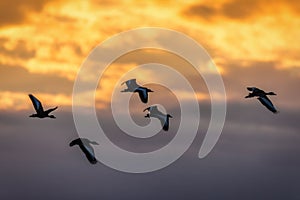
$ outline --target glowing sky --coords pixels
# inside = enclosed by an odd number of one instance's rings
[[[195,0],[86,0],[0,0],[0,156],[1,160],[0,175],[0,197],[6,199],[161,199],[299,199],[300,139],[299,108],[300,62],[300,0],[217,0],[213,1]],[[183,91],[176,91],[186,101],[196,96],[201,112],[201,119],[197,136],[191,146],[182,157],[173,164],[162,170],[149,174],[128,174],[115,171],[100,163],[90,166],[79,148],[69,148],[69,142],[79,136],[76,130],[71,111],[73,86],[78,70],[91,51],[100,43],[118,33],[141,27],[158,27],[171,29],[185,34],[194,39],[206,49],[222,75],[226,91],[227,105],[226,121],[220,139],[212,152],[204,159],[198,159],[198,153],[211,117],[211,106],[207,89],[202,79],[197,77],[187,61],[168,52],[149,50],[131,52],[116,59],[100,81],[96,96],[98,120],[107,132],[107,136],[120,147],[133,152],[148,152],[163,147],[173,139],[179,126],[181,112],[175,97],[168,89],[155,85],[150,86],[155,91],[163,91],[164,95],[152,95],[148,105],[160,102],[175,117],[171,120],[170,131],[156,134],[153,138],[141,139],[130,137],[117,127],[107,110],[113,89],[123,74],[139,65],[155,62],[171,66],[186,76],[196,91],[196,95]],[[246,86],[256,86],[267,91],[274,91],[277,95],[270,98],[280,113],[275,115],[265,108],[255,99],[243,99],[247,94]],[[44,108],[59,106],[54,113],[56,120],[48,119],[40,120],[27,117],[34,111],[28,96],[29,92],[35,95],[44,103]],[[134,122],[143,126],[149,123],[142,112],[146,104],[135,104],[139,100],[137,95],[133,95],[129,106]],[[144,78],[159,78],[150,71],[145,70],[140,73],[134,74],[140,84]],[[114,45],[131,45],[138,41],[138,37]],[[195,110],[190,109],[190,123],[200,120],[194,118]],[[83,93],[81,105],[85,106],[85,97]],[[95,59],[93,64],[97,65],[101,60]],[[175,44],[180,41],[169,41]]]
[[[267,81],[260,81],[274,72],[281,71],[295,79],[300,76],[300,47],[299,42],[300,28],[300,3],[296,1],[281,0],[277,1],[253,1],[219,0],[209,4],[205,1],[149,1],[109,1],[105,0],[83,1],[70,1],[48,0],[38,1],[32,0],[26,1],[17,0],[13,1],[0,1],[0,70],[1,74],[0,105],[2,109],[12,108],[19,109],[28,107],[26,94],[32,92],[44,99],[49,99],[49,104],[71,105],[71,99],[72,83],[81,64],[95,46],[104,40],[117,33],[139,27],[152,26],[167,28],[182,32],[193,38],[202,45],[212,57],[217,66],[227,80],[235,79],[239,75],[234,68],[253,68],[257,73],[249,83],[237,82],[242,87],[246,84],[255,84],[256,79],[261,85],[273,89],[277,88]],[[228,98],[237,99],[239,91],[227,88]],[[125,64],[128,69],[139,61],[132,62],[129,58]],[[272,72],[265,74],[270,68]],[[225,85],[231,85],[230,80]],[[265,72],[264,67],[269,67]],[[271,76],[267,79],[273,80]]]

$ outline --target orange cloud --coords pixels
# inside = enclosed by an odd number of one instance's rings
[[[24,2],[18,1],[0,3],[0,27],[0,41],[2,45],[0,49],[0,69],[15,66],[24,68],[26,72],[22,72],[19,76],[21,80],[16,80],[18,84],[25,82],[20,88],[25,91],[42,90],[41,92],[52,96],[58,94],[65,95],[64,105],[71,105],[70,99],[71,83],[75,78],[81,64],[95,46],[114,34],[134,28],[146,26],[154,26],[173,29],[189,35],[205,47],[212,56],[220,71],[224,76],[229,70],[230,61],[239,62],[242,68],[246,63],[265,62],[272,62],[279,69],[286,70],[292,73],[300,67],[299,46],[300,21],[298,16],[300,4],[297,0],[283,0],[266,2],[257,0],[251,1],[221,0],[208,3],[204,1],[189,1],[185,2],[163,1],[70,1],[36,1],[32,0]],[[186,74],[193,82],[193,70],[186,70],[188,65],[186,61],[165,53],[148,53],[143,54],[130,54],[115,61],[119,71],[109,70],[101,82],[97,94],[97,100],[102,106],[107,104],[116,80],[135,65],[151,62],[156,62],[172,66],[177,70]],[[12,86],[5,85],[13,83],[6,78],[1,87],[1,91],[6,99],[3,106],[11,107],[11,102],[8,98],[9,93],[14,98],[16,103],[20,102],[22,91],[14,90]],[[29,76],[35,76],[33,79],[41,81],[37,76],[47,79],[50,77],[58,83],[53,85],[49,82],[43,80],[44,86],[39,86],[30,81]],[[129,45],[136,42],[138,38],[132,38],[127,44],[122,41],[119,45]],[[12,74],[9,70],[5,70],[3,76]],[[138,74],[139,78],[148,75],[146,70],[144,75]],[[59,92],[52,91],[51,87],[58,88]],[[63,90],[59,90],[59,83],[67,86],[62,86]],[[202,92],[202,88],[196,92]]]

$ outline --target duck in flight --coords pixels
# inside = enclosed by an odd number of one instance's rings
[[[28,95],[31,100],[33,105],[36,112],[36,114],[33,114],[28,117],[32,117],[45,118],[47,117],[52,118],[57,118],[53,115],[48,115],[53,111],[55,110],[59,107],[52,108],[45,111],[44,110],[42,105],[40,101],[35,97],[31,94]]]
[[[96,160],[94,150],[91,144],[96,145],[100,145],[97,142],[88,140],[89,139],[83,138],[78,138],[70,142],[69,146],[71,147],[75,145],[78,145],[85,155],[87,159],[88,159],[91,164],[96,164],[97,162],[97,158]]]
[[[157,106],[151,106],[149,107],[145,109],[144,108],[144,113],[147,109],[148,112],[145,117],[146,118],[154,117],[155,118],[159,119],[163,128],[164,131],[168,131],[169,129],[169,118],[174,118],[169,114],[165,114],[158,110]]]
[[[251,91],[253,93],[250,93],[246,96],[244,97],[247,98],[258,97],[257,99],[267,108],[272,112],[274,113],[278,113],[278,112],[275,107],[272,103],[270,99],[266,96],[269,95],[278,95],[273,92],[266,92],[258,88],[254,87],[247,87],[247,90]]]
[[[139,85],[136,83],[136,79],[131,79],[126,81],[121,84],[122,86],[125,83],[126,84],[128,88],[125,89],[120,92],[138,92],[140,98],[143,103],[147,103],[148,101],[148,92],[153,92],[152,90],[145,87],[143,87]]]

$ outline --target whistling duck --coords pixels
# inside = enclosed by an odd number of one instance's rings
[[[91,144],[96,145],[98,145],[98,143],[94,141],[91,141],[85,138],[78,138],[74,140],[68,145],[71,147],[75,145],[78,145],[85,155],[87,159],[88,159],[91,164],[95,164],[97,163],[97,159],[95,157],[94,150]]]
[[[267,108],[272,112],[274,113],[278,113],[278,112],[275,107],[272,103],[270,99],[266,96],[269,95],[278,95],[273,92],[266,92],[262,90],[255,87],[247,87],[247,90],[251,91],[253,93],[250,93],[246,96],[244,97],[247,98],[258,97],[257,99]]]
[[[128,88],[125,89],[120,92],[138,92],[140,98],[143,103],[147,103],[148,101],[148,92],[153,92],[152,90],[145,87],[143,87],[139,85],[136,83],[136,79],[131,79],[126,81],[121,84],[122,86],[125,82]]]
[[[36,112],[36,114],[33,114],[28,117],[32,117],[45,118],[47,117],[52,118],[57,118],[53,115],[49,115],[49,113],[50,113],[58,108],[59,107],[52,108],[45,111],[44,110],[42,105],[40,101],[35,97],[31,94],[27,95],[29,96],[31,100],[33,105]]]
[[[169,114],[165,114],[158,110],[157,106],[151,106],[149,107],[145,109],[144,108],[144,113],[146,110],[150,112],[144,117],[147,118],[153,117],[159,119],[163,128],[163,130],[168,131],[169,129],[169,118],[174,118]]]

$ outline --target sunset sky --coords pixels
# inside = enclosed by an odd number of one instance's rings
[[[267,1],[263,0],[219,0],[210,2],[199,0],[178,1],[160,0],[145,1],[131,0],[93,0],[87,1],[55,0],[0,0],[0,156],[2,160],[0,166],[0,194],[8,199],[23,197],[40,198],[44,194],[52,198],[58,198],[60,194],[53,194],[51,188],[55,187],[65,198],[88,197],[95,199],[106,197],[121,197],[111,187],[122,193],[129,193],[122,196],[126,199],[144,198],[183,199],[185,193],[189,193],[191,199],[213,199],[217,198],[222,199],[299,199],[300,171],[299,99],[300,67],[300,1],[292,0]],[[71,114],[73,84],[80,66],[96,46],[105,40],[118,33],[141,27],[158,27],[170,29],[183,33],[192,38],[206,49],[222,76],[225,86],[228,110],[223,133],[213,152],[207,159],[199,160],[196,155],[204,135],[197,136],[195,144],[176,164],[161,171],[144,175],[133,175],[120,173],[99,164],[98,168],[88,165],[79,152],[68,147],[68,143],[77,136]],[[209,118],[209,95],[205,86],[198,84],[199,77],[189,76],[188,63],[184,60],[166,52],[148,50],[130,53],[119,58],[112,64],[114,68],[108,69],[105,77],[100,81],[97,93],[97,107],[99,112],[108,108],[113,88],[120,77],[129,70],[138,65],[153,62],[165,64],[185,73],[196,89],[200,107],[204,108],[203,125],[199,130],[206,129]],[[247,94],[246,86],[256,86],[267,91],[274,91],[278,95],[270,97],[281,113],[274,115],[255,100],[243,99]],[[55,113],[57,117],[56,121],[27,119],[33,111],[28,95],[33,92],[44,103],[44,107],[60,106]],[[153,149],[152,145],[144,146],[136,141],[129,143],[116,135],[112,135],[118,144],[130,150],[135,150],[130,144],[135,144],[140,152]],[[95,186],[87,188],[80,186],[79,181],[90,181],[97,185],[105,181],[108,185],[100,190]],[[179,188],[168,197],[168,187]],[[170,140],[169,136],[159,136],[164,143]],[[165,100],[161,97],[153,97],[152,102]],[[40,192],[33,194],[36,187],[40,188]],[[189,101],[189,94],[181,93]],[[131,39],[126,46],[137,41]],[[72,161],[64,165],[68,157]],[[170,110],[178,114],[171,105]],[[135,118],[139,124],[145,122]],[[132,190],[139,188],[137,194]],[[221,193],[214,195],[216,189]],[[150,75],[145,71],[144,77]],[[70,184],[76,181],[76,186]],[[53,144],[56,148],[50,149]]]

